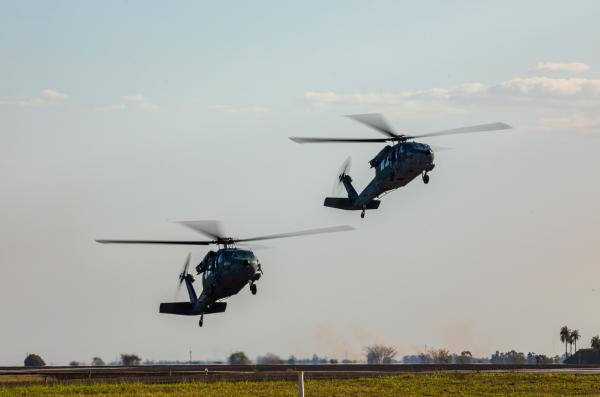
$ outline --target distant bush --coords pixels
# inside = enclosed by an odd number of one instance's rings
[[[140,365],[141,361],[141,358],[135,354],[121,354],[121,364],[125,366],[133,366]]]
[[[441,364],[450,364],[452,360],[452,357],[447,349],[440,349],[438,350],[432,350],[430,351],[431,357],[434,363]]]
[[[39,355],[35,354],[30,354],[25,358],[24,362],[24,366],[29,367],[35,367],[46,366],[45,362]]]
[[[280,357],[272,353],[267,353],[267,354],[263,356],[259,356],[257,359],[257,363],[260,364],[282,364],[285,362]]]
[[[591,338],[591,342],[590,343],[592,348],[598,350],[600,350],[600,336],[595,336]]]
[[[94,366],[105,366],[105,362],[99,357],[94,357],[92,360],[91,365]]]
[[[365,347],[367,362],[370,364],[390,364],[397,353],[397,351],[394,347],[383,345],[376,344]]]
[[[491,356],[490,362],[494,364],[522,364],[526,362],[526,358],[523,352],[517,352],[514,350],[510,351],[505,353],[497,352]]]
[[[80,362],[76,361],[71,361],[70,363],[69,361],[69,366],[80,366],[81,364]]]
[[[234,365],[243,365],[250,364],[251,360],[246,356],[244,352],[235,352],[230,355],[228,359],[229,364]]]
[[[461,354],[456,356],[456,362],[460,364],[468,364],[471,362],[472,358],[472,353],[469,351],[462,351]]]

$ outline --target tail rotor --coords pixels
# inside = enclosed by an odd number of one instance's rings
[[[180,292],[182,284],[188,277],[188,276],[193,277],[188,272],[189,265],[191,260],[191,253],[189,253],[186,260],[181,272],[178,277],[178,282],[176,292],[176,296],[178,296]]]
[[[345,176],[347,176],[351,167],[352,160],[349,156],[342,164],[339,170],[332,190],[333,196],[339,196],[342,190],[342,181]]]

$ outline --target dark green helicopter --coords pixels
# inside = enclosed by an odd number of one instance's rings
[[[381,203],[378,198],[387,192],[406,185],[420,174],[425,185],[429,182],[429,173],[434,167],[434,153],[430,145],[409,141],[418,138],[509,129],[513,127],[501,122],[471,126],[416,135],[397,134],[380,114],[372,113],[346,116],[377,130],[387,137],[383,138],[339,138],[289,137],[296,143],[379,143],[392,142],[393,146],[387,145],[368,163],[375,169],[375,176],[359,195],[352,184],[352,179],[348,174],[350,159],[346,160],[339,173],[339,182],[345,186],[348,198],[326,197],[323,206],[346,210],[362,210],[360,218],[364,218],[366,209],[377,209]]]
[[[275,234],[249,238],[239,238],[225,237],[219,223],[215,221],[185,221],[179,223],[205,235],[212,239],[200,241],[194,240],[181,241],[159,240],[95,240],[100,243],[139,244],[198,245],[216,245],[220,248],[216,251],[209,251],[204,258],[196,267],[197,275],[202,274],[202,283],[203,289],[198,297],[193,285],[195,277],[187,272],[191,257],[190,253],[179,276],[179,287],[185,282],[189,297],[189,302],[160,303],[159,313],[165,313],[190,316],[200,315],[199,326],[203,325],[203,314],[221,313],[226,310],[227,303],[220,300],[237,294],[243,288],[249,284],[252,295],[256,294],[257,288],[256,283],[263,273],[259,260],[250,249],[240,249],[235,247],[248,242],[353,230],[352,226],[340,226],[306,230],[280,234]]]

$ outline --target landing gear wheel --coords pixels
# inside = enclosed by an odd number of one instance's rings
[[[202,327],[203,325],[203,315],[201,315],[199,322],[199,327]]]
[[[361,218],[364,218],[365,217],[366,207],[363,206],[363,208],[361,214]]]
[[[252,284],[251,283],[250,288],[252,295],[256,295],[257,291],[257,287],[256,284]]]
[[[426,172],[422,177],[424,184],[428,184],[429,182],[429,176]]]

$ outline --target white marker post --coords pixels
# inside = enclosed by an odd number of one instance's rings
[[[303,371],[299,371],[298,374],[298,381],[299,393],[299,397],[304,397],[304,375]]]

